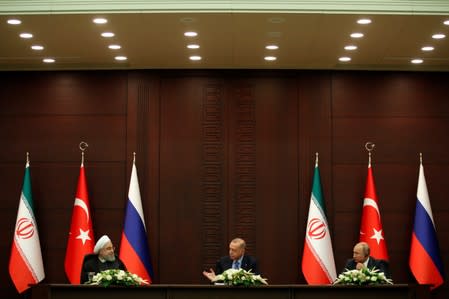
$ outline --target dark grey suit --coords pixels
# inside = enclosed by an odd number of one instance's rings
[[[248,271],[251,270],[251,272],[256,274],[260,274],[259,271],[256,259],[252,256],[244,255],[242,261],[241,268]],[[216,270],[215,272],[217,275],[222,273],[226,270],[232,268],[232,266],[233,260],[228,256],[224,256],[217,261],[216,266]]]
[[[387,261],[380,259],[376,259],[370,256],[369,259],[367,266],[370,269],[375,268],[384,273],[387,278],[391,278],[391,275],[389,271],[389,266]],[[356,269],[356,267],[357,263],[352,259],[350,259],[346,262],[345,269],[352,270]]]

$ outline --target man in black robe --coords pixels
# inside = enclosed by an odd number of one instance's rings
[[[114,251],[115,249],[110,239],[107,235],[103,235],[97,242],[94,248],[94,254],[87,254],[84,258],[82,266],[81,273],[80,283],[82,284],[89,281],[95,274],[105,270],[113,269],[117,269],[126,270],[124,263],[116,256]]]

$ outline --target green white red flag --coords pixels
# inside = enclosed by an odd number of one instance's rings
[[[325,202],[323,197],[318,164],[318,153],[315,166],[311,196],[306,230],[304,250],[302,260],[302,271],[308,284],[331,284],[336,278],[336,272],[330,232],[326,216]]]
[[[41,249],[37,225],[34,213],[34,209],[32,197],[31,180],[30,176],[29,161],[27,156],[25,172],[16,221],[13,241],[9,263],[9,270],[10,276],[18,292],[21,293],[28,289],[31,284],[37,284],[45,278]]]

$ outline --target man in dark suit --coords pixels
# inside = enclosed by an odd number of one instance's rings
[[[348,260],[345,266],[345,270],[350,270],[366,268],[372,269],[375,268],[384,273],[387,278],[391,278],[389,271],[388,262],[384,260],[380,259],[376,259],[370,256],[370,250],[369,245],[365,242],[359,242],[354,246],[353,253],[353,258]]]
[[[239,238],[235,238],[230,242],[229,247],[229,256],[225,256],[221,258],[217,261],[215,272],[212,268],[208,271],[203,271],[203,275],[211,281],[213,281],[216,275],[223,273],[226,270],[231,268],[238,269],[251,270],[251,272],[256,274],[260,274],[259,271],[256,259],[253,257],[245,254],[246,243],[243,239]]]
[[[89,274],[93,275],[102,271],[112,269],[117,269],[126,270],[124,263],[115,255],[114,251],[114,247],[110,239],[107,235],[103,235],[97,242],[94,248],[94,254],[87,254],[84,258],[82,266],[81,273],[80,283],[82,284],[90,280]]]

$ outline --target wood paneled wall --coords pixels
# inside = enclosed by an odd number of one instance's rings
[[[95,236],[107,234],[119,245],[133,152],[137,152],[137,165],[156,283],[207,283],[200,272],[213,266],[219,256],[226,255],[229,239],[240,235],[247,240],[249,253],[258,257],[262,272],[272,284],[304,283],[300,266],[310,195],[315,152],[319,152],[323,188],[333,241],[337,270],[341,269],[357,241],[367,169],[367,153],[363,145],[368,141],[374,142],[373,168],[394,281],[403,283],[415,282],[408,269],[408,257],[416,194],[419,152],[423,152],[426,175],[446,273],[449,273],[449,215],[447,174],[449,170],[449,73],[291,71],[172,71],[0,72],[0,178],[3,194],[0,201],[0,293],[10,298],[19,298],[8,275],[8,262],[22,180],[26,151],[30,152],[33,193],[44,261],[47,283],[66,283],[63,263],[80,162],[79,142],[85,141],[89,144],[85,163]],[[447,283],[433,294],[435,298],[446,298],[449,294]]]

